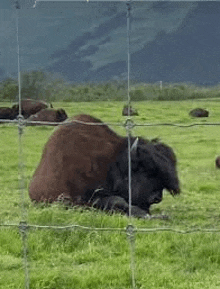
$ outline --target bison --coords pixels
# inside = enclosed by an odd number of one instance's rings
[[[192,110],[189,112],[189,114],[190,116],[195,117],[207,117],[209,116],[209,112],[207,110],[200,108],[196,108]]]
[[[31,115],[35,114],[41,110],[46,108],[51,107],[52,109],[52,104],[49,105],[49,104],[44,101],[41,100],[25,99],[21,101],[21,112],[25,119],[29,118]],[[18,115],[19,113],[19,104],[16,104],[12,106],[12,110],[13,109],[15,114]]]
[[[216,169],[217,167],[219,170],[220,166],[220,156],[217,156],[215,160]]]
[[[128,163],[128,141],[126,137],[119,136],[106,125],[99,120],[89,115],[82,114],[72,119],[56,129],[46,144],[44,148],[41,160],[33,176],[29,186],[29,195],[32,200],[38,202],[42,201],[47,202],[52,202],[63,197],[71,200],[73,205],[85,205],[94,206],[101,209],[114,210],[119,210],[128,214],[129,210]],[[132,179],[131,184],[132,200],[131,215],[138,217],[146,217],[150,214],[149,209],[152,204],[161,202],[163,195],[163,189],[167,189],[173,195],[177,195],[180,191],[176,167],[176,158],[172,148],[158,141],[149,141],[141,138],[137,139],[131,137],[131,173]]]
[[[11,120],[15,119],[17,115],[15,111],[14,110],[14,109],[7,107],[0,107],[0,119],[6,119]]]
[[[122,113],[123,116],[138,116],[138,114],[137,110],[131,107],[132,106],[128,107],[126,104],[123,108]]]
[[[33,115],[32,115],[27,119],[30,121],[34,121],[51,122],[62,122],[66,120],[67,119],[67,115],[64,109],[56,109],[58,110],[52,109],[42,109],[37,113]],[[30,125],[34,125],[33,123]]]

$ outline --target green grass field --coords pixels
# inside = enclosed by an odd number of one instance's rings
[[[22,139],[23,156],[19,159],[18,132],[16,125],[0,124],[0,185],[0,225],[17,225],[24,220],[30,225],[55,226],[81,225],[82,227],[70,229],[34,228],[27,229],[27,249],[29,280],[30,288],[37,289],[85,289],[108,289],[123,289],[132,288],[131,277],[131,252],[125,229],[128,224],[132,223],[134,227],[143,231],[135,233],[135,280],[137,288],[172,289],[209,289],[220,288],[220,213],[219,209],[220,197],[220,170],[215,169],[215,158],[220,152],[219,134],[220,126],[212,125],[187,127],[157,126],[135,126],[132,134],[150,139],[157,137],[174,148],[178,159],[178,170],[181,184],[182,194],[174,198],[164,191],[164,200],[159,204],[153,205],[151,209],[152,214],[165,214],[169,216],[169,220],[151,220],[131,219],[119,213],[111,214],[93,209],[72,208],[68,210],[59,203],[48,206],[32,204],[28,196],[28,184],[40,159],[43,146],[55,128],[49,127],[26,127]],[[133,106],[138,110],[139,116],[132,118],[136,124],[149,124],[172,123],[187,125],[191,123],[209,124],[220,123],[220,100],[204,100],[172,101],[152,101],[134,102]],[[0,226],[0,288],[25,288],[25,276],[22,238],[17,226]],[[63,107],[70,117],[80,113],[88,113],[108,123],[124,123],[126,118],[121,115],[124,102],[101,102],[74,103],[66,102],[54,103],[55,108]],[[191,108],[202,107],[210,110],[210,117],[205,119],[192,119],[188,114]],[[24,162],[24,191],[18,188],[22,184],[18,170],[19,161]],[[122,135],[126,135],[126,128],[110,125],[113,129]],[[145,228],[153,231],[143,232]],[[92,228],[85,230],[82,226]],[[107,228],[117,229],[103,231]]]

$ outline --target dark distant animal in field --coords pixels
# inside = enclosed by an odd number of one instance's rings
[[[41,160],[34,174],[29,186],[29,192],[30,198],[34,201],[52,202],[62,198],[71,200],[73,205],[86,205],[108,210],[119,210],[128,214],[129,210],[128,181],[128,141],[126,137],[119,136],[106,125],[99,120],[89,115],[82,115],[77,116],[70,121],[57,128],[49,139],[44,148]],[[176,167],[176,158],[172,148],[158,141],[153,142],[151,141],[131,137],[131,171],[132,179],[131,184],[132,200],[131,215],[145,218],[150,213],[149,209],[152,204],[161,202],[163,195],[163,189],[167,189],[173,196],[180,192],[179,183]]]
[[[24,117],[26,119],[32,115],[35,114],[41,110],[46,108],[51,107],[52,109],[52,104],[49,104],[44,101],[41,100],[25,99],[21,101],[21,110],[22,114]],[[18,103],[14,105],[13,104],[12,108],[17,116],[19,113],[19,105]]]
[[[28,119],[29,121],[33,121],[50,122],[62,122],[66,120],[67,119],[67,115],[64,109],[56,109],[58,110],[52,109],[42,109],[37,113],[33,115],[31,115]],[[38,124],[28,124],[31,125],[40,125]]]
[[[190,116],[195,117],[207,117],[209,116],[209,112],[207,110],[200,108],[196,108],[192,110],[189,112],[189,114]]]
[[[11,120],[15,119],[17,115],[13,109],[8,107],[0,107],[0,119],[6,119]]]
[[[123,108],[122,113],[123,116],[138,116],[138,114],[137,110],[131,107],[132,106],[128,107],[126,104]]]
[[[215,161],[216,167],[217,168],[219,169],[220,167],[220,156],[216,157]]]

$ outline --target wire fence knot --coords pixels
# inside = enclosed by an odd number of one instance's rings
[[[17,118],[18,122],[18,125],[19,135],[22,135],[24,126],[25,126],[26,120],[25,122],[24,116],[19,114]]]
[[[133,225],[129,224],[130,225],[127,225],[126,229],[127,237],[131,240],[132,240],[133,242],[134,238],[135,229]]]
[[[131,118],[127,118],[124,124],[124,127],[128,130],[130,130],[134,128],[135,126],[135,124]]]
[[[29,227],[25,221],[22,221],[20,222],[18,227],[20,232],[21,232],[22,235],[26,235],[26,231]]]

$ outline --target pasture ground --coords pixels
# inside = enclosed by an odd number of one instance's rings
[[[0,185],[0,288],[25,288],[25,279],[22,238],[17,226],[13,227],[3,225],[17,225],[24,220],[30,225],[43,225],[49,228],[32,228],[27,231],[27,248],[30,289],[65,289],[69,288],[80,289],[87,288],[124,289],[131,288],[130,253],[129,243],[124,229],[130,222],[138,229],[158,229],[158,231],[135,233],[135,271],[136,287],[142,289],[152,288],[187,289],[209,289],[220,288],[220,213],[219,209],[220,197],[220,170],[215,169],[215,157],[220,154],[220,145],[219,136],[220,126],[210,125],[185,128],[166,126],[136,126],[132,134],[151,139],[157,137],[174,148],[178,159],[178,168],[182,192],[180,196],[174,198],[164,191],[164,200],[151,208],[152,214],[165,214],[169,216],[169,220],[152,220],[130,219],[118,213],[113,215],[93,209],[74,208],[67,210],[62,204],[38,205],[31,203],[28,196],[28,184],[40,159],[43,146],[55,128],[49,127],[25,127],[22,141],[25,181],[23,194],[19,187],[18,158],[18,131],[15,125],[1,123],[0,128]],[[147,101],[132,103],[140,115],[133,117],[134,123],[143,124],[175,123],[185,125],[192,123],[199,123],[203,124],[220,123],[220,100],[210,100],[181,101]],[[82,113],[88,113],[108,123],[124,123],[125,119],[121,114],[124,102],[103,102],[79,103],[56,102],[54,108],[63,107],[70,116]],[[188,116],[189,111],[196,107],[207,108],[210,112],[210,118],[194,119]],[[91,228],[87,230],[80,228],[70,230],[52,229],[48,226],[66,226],[75,224]],[[119,133],[126,135],[125,128],[117,126],[110,126]],[[115,228],[119,231],[99,231],[92,228]],[[175,232],[180,230],[186,234]]]

